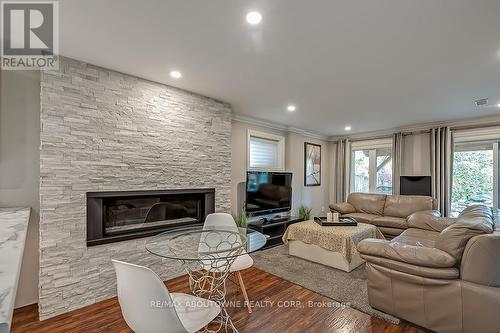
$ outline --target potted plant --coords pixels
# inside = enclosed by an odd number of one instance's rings
[[[299,209],[298,213],[299,217],[305,221],[309,220],[311,214],[312,208],[308,208],[307,206],[302,205]]]
[[[248,221],[248,217],[245,211],[243,211],[238,214],[238,215],[233,216],[233,217],[238,228],[240,233],[246,235],[247,233]]]

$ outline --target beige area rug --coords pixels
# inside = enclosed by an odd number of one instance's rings
[[[400,319],[372,308],[368,303],[368,299],[365,266],[364,264],[349,273],[326,266],[288,255],[288,245],[283,245],[257,252],[251,254],[254,259],[254,267],[260,269],[307,288],[341,303],[348,303],[353,308],[375,317],[377,317],[395,324],[400,324]]]

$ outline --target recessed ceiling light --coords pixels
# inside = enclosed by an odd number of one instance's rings
[[[254,25],[255,25],[259,24],[262,20],[262,16],[259,12],[255,11],[250,11],[252,12],[248,12],[246,16],[246,20],[249,24]]]
[[[499,104],[498,102],[497,107],[500,108],[500,103]]]
[[[345,131],[350,131],[352,129],[351,126],[346,126],[345,129]]]
[[[182,77],[182,75],[179,71],[175,70],[170,72],[170,76],[175,79],[178,79]]]
[[[292,112],[296,110],[296,106],[294,105],[288,105],[287,108],[288,111]]]

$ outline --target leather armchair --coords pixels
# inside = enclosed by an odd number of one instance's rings
[[[482,205],[467,207],[457,218],[442,218],[431,212],[418,212],[408,218],[408,229],[399,236],[389,241],[370,239],[361,241],[358,245],[358,251],[366,261],[369,301],[372,307],[438,332],[500,332],[500,322],[497,317],[500,313],[500,234],[494,232],[495,222],[492,209]]]

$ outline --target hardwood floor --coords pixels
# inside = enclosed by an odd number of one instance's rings
[[[253,313],[249,314],[242,301],[243,297],[234,283],[228,282],[228,301],[233,301],[233,306],[228,310],[235,325],[241,333],[252,332],[266,333],[297,332],[399,332],[416,333],[425,331],[408,323],[394,325],[351,308],[331,307],[332,300],[305,288],[258,269],[252,268],[242,272],[250,300],[254,301]],[[14,310],[12,333],[29,332],[57,333],[80,332],[131,332],[123,319],[117,299],[114,298],[49,319],[42,322],[38,321],[37,305],[29,306]],[[187,276],[183,276],[166,282],[170,291],[189,293]]]

